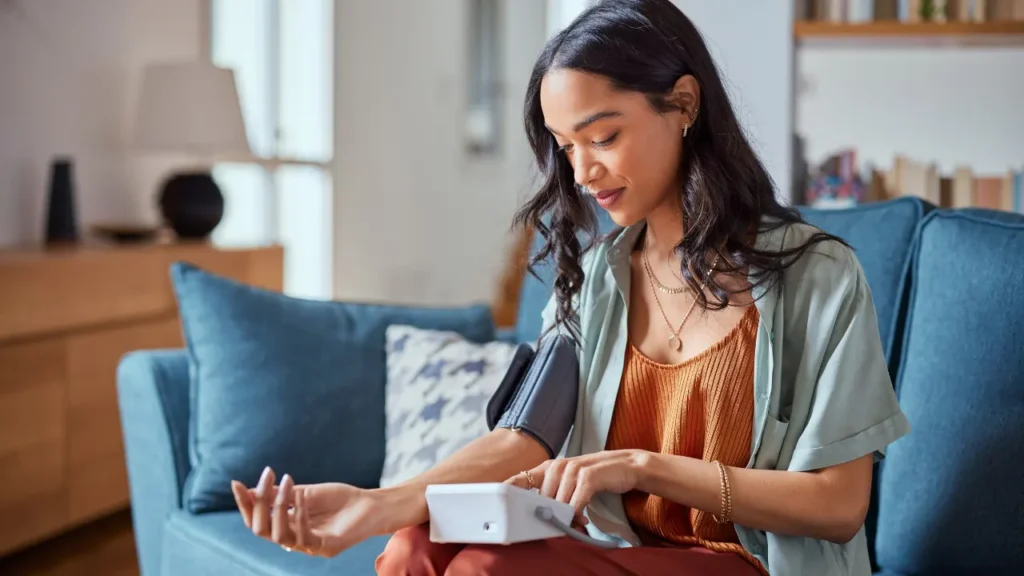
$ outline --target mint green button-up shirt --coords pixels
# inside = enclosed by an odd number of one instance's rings
[[[886,365],[870,291],[861,268],[852,251],[836,242],[819,243],[785,271],[781,283],[756,289],[754,295],[760,318],[755,348],[754,391],[755,408],[749,468],[807,471],[844,463],[869,454],[881,459],[887,445],[911,430],[897,402]],[[628,335],[627,312],[631,287],[630,253],[644,227],[643,223],[623,229],[617,236],[592,248],[583,259],[584,283],[575,303],[581,325],[579,402],[573,428],[561,453],[570,457],[604,450],[622,375]],[[841,544],[810,538],[774,534],[736,525],[740,543],[774,575],[866,575],[871,573],[864,527],[849,543]],[[630,547],[640,544],[627,519],[621,496],[602,492],[587,506],[588,530],[592,536]],[[807,239],[815,230],[805,225],[790,225],[758,236],[759,248],[792,247]],[[545,329],[554,323],[554,298],[543,312]]]

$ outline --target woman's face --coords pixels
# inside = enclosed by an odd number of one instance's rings
[[[629,226],[645,218],[655,209],[678,198],[681,185],[679,171],[683,142],[683,128],[689,121],[681,110],[659,114],[641,93],[617,90],[603,77],[573,70],[557,69],[548,73],[542,81],[540,97],[545,123],[574,170],[575,181],[596,198],[618,226]],[[683,102],[684,110],[692,109]]]

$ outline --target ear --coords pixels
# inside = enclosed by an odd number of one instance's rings
[[[684,123],[691,123],[691,118],[695,121],[700,109],[700,87],[695,77],[691,75],[684,75],[677,80],[673,88],[673,102],[680,108],[680,112],[684,117]]]

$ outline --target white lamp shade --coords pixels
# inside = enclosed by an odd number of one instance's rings
[[[206,157],[219,157],[233,159],[246,159],[252,156],[248,141],[233,71],[202,61],[151,64],[145,69],[141,87],[136,119],[135,140],[138,147],[144,150],[196,154]]]

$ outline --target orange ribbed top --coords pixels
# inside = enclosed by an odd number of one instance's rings
[[[751,305],[729,334],[710,348],[680,364],[670,365],[658,363],[646,357],[631,344],[627,348],[624,371],[607,442],[607,450],[634,449],[721,462],[727,466],[746,467],[749,461],[754,409],[753,388],[754,355],[758,317],[757,307]],[[716,511],[700,511],[645,493],[635,491],[623,495],[626,513],[636,532],[646,543],[658,545],[686,544],[703,546],[712,550],[740,554],[764,572],[759,562],[742,548],[732,524],[720,525],[712,517]]]

